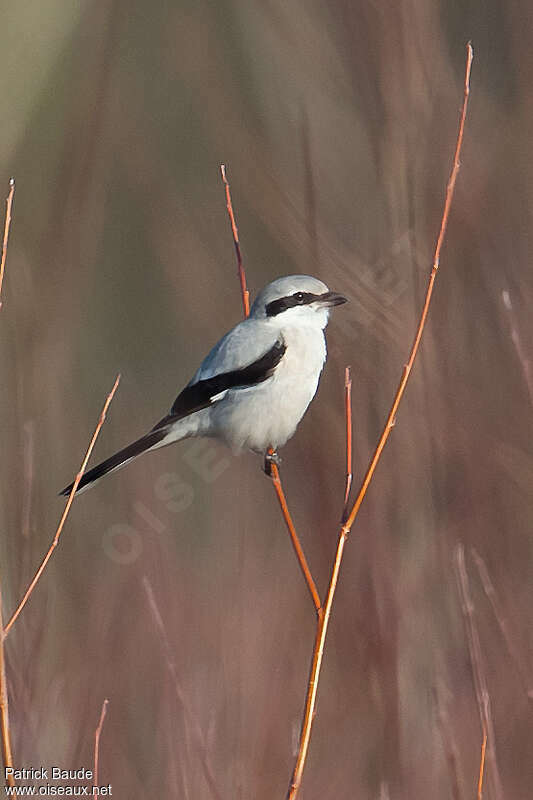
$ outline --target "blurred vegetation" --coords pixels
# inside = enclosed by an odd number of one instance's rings
[[[533,781],[533,719],[522,676],[533,689],[532,427],[533,405],[530,244],[533,179],[532,13],[529,3],[386,0],[282,3],[278,1],[162,2],[19,0],[3,9],[4,44],[0,53],[0,188],[14,175],[17,187],[0,323],[1,571],[5,607],[12,610],[53,534],[62,506],[55,493],[73,477],[116,372],[124,375],[94,457],[104,456],[142,433],[164,413],[212,344],[242,314],[233,251],[218,168],[227,163],[251,295],[275,276],[295,272],[315,274],[352,300],[335,315],[328,331],[330,357],[317,398],[282,458],[285,489],[314,574],[325,590],[341,511],[344,467],[343,373],[348,362],[354,374],[356,482],[376,441],[410,344],[437,233],[458,121],[466,39],[475,45],[471,106],[458,185],[426,337],[399,418],[346,552],[331,628],[302,798],[469,798],[475,796],[481,736],[464,625],[453,568],[453,547],[463,541],[494,717],[496,754],[505,796],[527,800]],[[292,766],[313,640],[314,615],[271,489],[254,455],[234,458],[217,445],[208,444],[209,471],[189,443],[149,455],[79,498],[51,566],[6,642],[15,764],[91,767],[94,731],[104,696],[111,700],[101,742],[101,775],[117,796],[214,797],[205,778],[207,756],[221,798],[283,798]],[[474,546],[487,564],[520,663],[511,660],[471,555]],[[148,579],[162,616],[180,688],[178,697],[143,579]],[[179,484],[179,505],[169,509],[163,486],[169,472]],[[456,752],[459,790],[455,790],[449,752]],[[498,799],[488,775],[487,797]]]

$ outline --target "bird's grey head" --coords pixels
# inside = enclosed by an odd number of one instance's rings
[[[290,323],[294,324],[311,325],[323,328],[327,325],[329,314],[329,309],[333,306],[347,302],[347,298],[328,289],[327,285],[318,279],[307,275],[292,275],[276,279],[265,287],[256,298],[249,316],[256,318],[270,319],[285,324]]]

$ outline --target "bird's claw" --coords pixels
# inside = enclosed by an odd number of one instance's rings
[[[267,476],[270,477],[272,476],[272,464],[279,468],[282,462],[282,459],[276,451],[275,451],[265,453],[264,464],[264,471]]]

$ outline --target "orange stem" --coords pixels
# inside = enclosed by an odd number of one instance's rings
[[[249,296],[249,292],[247,288],[245,271],[243,266],[237,227],[233,210],[230,188],[226,175],[226,169],[223,163],[220,167],[222,178],[225,187],[226,199],[226,205],[231,225],[238,266],[238,275],[240,283],[244,316],[248,318],[250,311]]]
[[[480,766],[478,784],[477,800],[482,800],[483,781],[484,775],[485,757],[486,753],[487,739],[487,732],[485,728],[483,730],[483,737],[481,749]]]
[[[320,616],[322,604],[317,588],[306,559],[290,514],[281,482],[279,471],[276,465],[272,463],[270,473],[273,484],[291,539],[300,566],[311,595],[316,611]],[[250,312],[249,299],[249,293],[247,288],[245,271],[243,266],[238,235],[238,231],[234,215],[229,184],[227,180],[225,164],[220,166],[222,179],[225,187],[227,208],[232,230],[233,237],[237,258],[238,270],[244,314],[247,318]]]
[[[326,635],[346,539],[355,520],[387,440],[394,425],[397,410],[404,393],[419,346],[430,304],[435,279],[439,264],[440,254],[448,221],[456,180],[460,164],[460,155],[463,138],[468,102],[473,49],[468,42],[463,101],[453,165],[447,187],[444,208],[431,271],[424,303],[407,364],[405,366],[388,417],[353,506],[347,519],[340,531],[334,563],[323,613],[319,616],[306,702],[296,762],[287,796],[288,800],[294,800],[298,794],[305,765],[315,711],[318,684]]]
[[[293,547],[310,593],[317,613],[320,617],[322,609],[322,602],[302,548],[294,525],[290,514],[281,482],[278,468],[276,464],[271,463],[271,475],[272,483],[276,492],[283,517],[287,526]]]
[[[10,179],[10,188],[6,202],[6,213],[2,248],[2,252],[0,264],[0,297],[1,295],[7,255],[7,250],[9,235],[11,220],[11,214],[13,199],[15,188],[15,182],[13,178]],[[0,300],[0,309],[2,304]]]
[[[60,536],[68,516],[77,488],[86,468],[88,462],[97,439],[105,420],[107,411],[117,389],[120,381],[120,375],[119,373],[104,405],[100,417],[80,468],[77,474],[74,482],[64,510],[50,546],[35,574],[28,586],[20,602],[5,627],[4,632],[4,636],[6,636],[22,611],[33,591],[54,551],[58,544]]]
[[[101,734],[105,718],[106,717],[109,701],[106,697],[103,702],[99,721],[95,733],[94,758],[93,783],[94,786],[98,786],[99,758],[99,746]]]

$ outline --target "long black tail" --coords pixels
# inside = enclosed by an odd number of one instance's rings
[[[164,428],[158,428],[151,431],[147,434],[88,471],[82,477],[75,493],[77,493],[111,471],[115,470],[124,465],[136,457],[152,448],[163,440],[169,431]],[[74,484],[72,483],[58,494],[65,496],[69,495]]]

